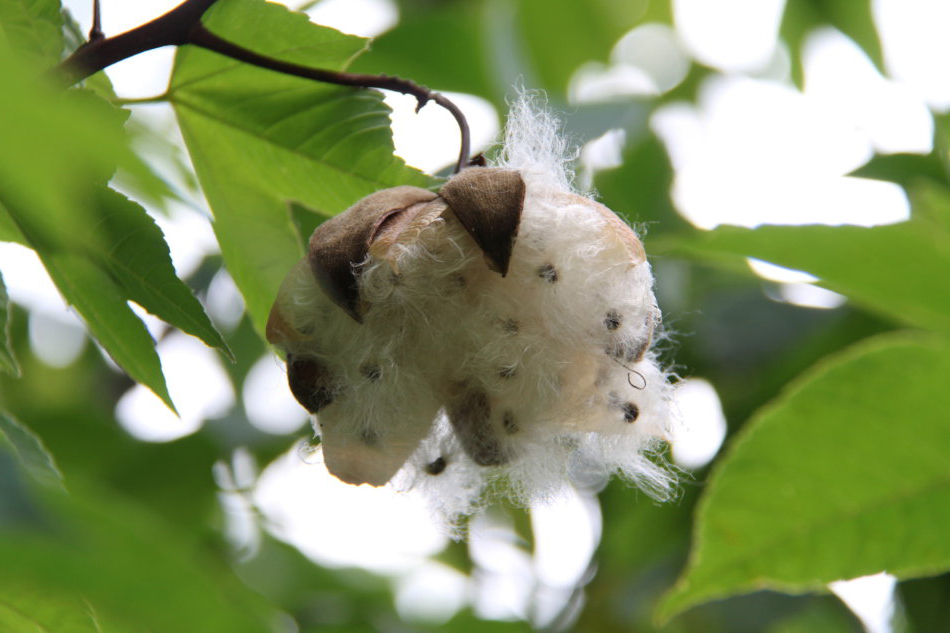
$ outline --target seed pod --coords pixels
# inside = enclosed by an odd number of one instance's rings
[[[482,490],[505,489],[525,503],[548,494],[577,467],[606,475],[617,470],[659,494],[669,477],[643,454],[670,435],[669,386],[650,349],[659,316],[643,244],[631,228],[608,208],[569,189],[553,131],[537,128],[533,112],[521,111],[504,149],[509,158],[496,168],[470,167],[448,180],[438,193],[412,187],[386,189],[363,199],[313,232],[307,257],[291,271],[280,290],[268,323],[267,338],[288,355],[288,381],[296,398],[313,414],[328,471],[347,483],[378,486],[392,480],[416,483],[438,497],[437,505],[450,514],[470,511]],[[489,486],[500,477],[511,485]]]

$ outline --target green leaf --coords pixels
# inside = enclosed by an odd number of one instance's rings
[[[802,58],[801,53],[806,39],[815,29],[834,27],[853,40],[869,57],[879,70],[883,72],[883,54],[872,12],[872,2],[854,2],[850,0],[800,0],[787,3],[780,31],[781,39],[789,44],[792,52],[790,59],[793,75],[798,86],[803,85]]]
[[[817,600],[801,611],[793,616],[768,629],[768,633],[854,633],[857,629],[857,622],[844,605],[835,599],[829,597],[823,600]]]
[[[10,325],[11,307],[8,294],[6,288],[2,275],[2,271],[0,271],[0,368],[7,373],[16,377],[20,377],[20,369],[13,351],[10,338]]]
[[[611,49],[620,37],[635,26],[646,10],[648,2],[641,0],[618,2],[611,0],[590,0],[583,2],[568,0],[521,0],[518,4],[518,20],[523,36],[523,41],[531,58],[533,71],[537,74],[543,87],[557,94],[565,94],[571,77],[581,64],[592,60],[606,62]]]
[[[212,324],[200,303],[189,288],[176,276],[162,232],[141,206],[110,189],[102,189],[99,200],[101,219],[97,228],[112,247],[99,253],[91,251],[90,256],[99,258],[119,284],[127,298],[133,300],[151,313],[180,329],[199,338],[211,347],[217,347],[230,354],[226,344]]]
[[[508,87],[505,77],[516,78],[522,70],[506,49],[500,49],[489,33],[491,24],[498,20],[510,28],[507,5],[499,18],[486,1],[470,1],[461,3],[406,2],[400,7],[399,26],[375,38],[369,51],[353,62],[353,71],[364,73],[383,73],[410,78],[419,83],[441,91],[451,91],[475,94],[492,100],[496,107],[502,108]],[[438,54],[420,54],[420,50],[438,51]]]
[[[63,24],[59,0],[0,0],[0,44],[4,41],[24,60],[36,70],[50,68],[59,62],[63,48],[62,25]]]
[[[131,155],[125,146],[122,125],[126,115],[85,91],[58,92],[27,77],[0,45],[0,80],[6,89],[0,104],[0,137],[4,140],[0,155],[0,201],[25,237],[36,248],[61,248],[74,241],[76,235],[87,233],[95,224],[95,215],[89,204],[96,190],[104,185],[113,172],[118,161]]]
[[[26,240],[19,229],[11,216],[4,206],[0,202],[0,241],[18,243],[23,245],[27,244]]]
[[[174,411],[174,406],[168,393],[155,344],[145,326],[128,305],[122,290],[105,270],[89,259],[81,256],[63,253],[39,253],[48,272],[67,302],[76,307],[93,336],[100,342],[116,363],[126,370],[133,379],[148,387]]]
[[[0,527],[0,591],[7,586],[40,587],[46,595],[60,597],[69,605],[81,600],[87,603],[98,622],[120,623],[120,630],[151,631],[155,633],[175,633],[183,631],[226,631],[230,633],[264,633],[272,630],[266,618],[275,616],[256,595],[239,583],[227,566],[193,536],[175,530],[158,515],[144,509],[128,498],[111,494],[70,477],[71,494],[40,492],[34,497],[46,520],[37,528]]]
[[[908,626],[903,629],[911,633],[925,633],[929,631],[938,631],[945,627],[950,620],[950,574],[907,581],[898,584],[898,591]]]
[[[178,51],[169,97],[174,106],[200,182],[215,215],[214,226],[228,270],[241,291],[254,324],[261,333],[281,280],[302,255],[288,204],[294,202],[324,216],[335,215],[360,198],[379,189],[405,184],[425,186],[433,182],[394,157],[387,109],[377,92],[330,86],[244,65],[214,53],[187,47]],[[206,25],[215,33],[267,55],[316,67],[339,70],[366,46],[364,40],[311,24],[303,14],[294,14],[280,6],[253,0],[222,0],[206,15]]]
[[[62,489],[62,476],[55,463],[53,456],[47,451],[40,438],[34,434],[28,428],[4,411],[0,411],[0,439],[6,440],[24,469],[39,483],[49,487]]]
[[[820,285],[844,294],[858,303],[903,323],[950,332],[950,276],[943,272],[950,270],[950,224],[938,217],[948,209],[940,208],[917,214],[908,222],[870,228],[851,226],[767,226],[751,229],[728,226],[671,240],[662,246],[678,252],[706,257],[728,254],[757,258],[787,267],[806,271],[820,278]],[[652,242],[655,255],[659,242]]]
[[[22,583],[0,583],[0,630],[9,633],[43,633],[49,631],[60,633],[103,633],[94,611],[89,604],[80,598],[51,594],[47,588],[38,589],[25,587]],[[110,633],[115,630],[110,628]]]
[[[946,419],[950,398],[945,382],[950,372],[950,342],[945,338],[904,335],[882,335],[857,345],[818,366],[788,387],[784,394],[756,413],[715,468],[697,512],[691,558],[684,575],[659,607],[658,615],[665,619],[689,607],[710,600],[766,588],[793,593],[822,590],[827,582],[886,571],[904,579],[950,570],[950,427]]]
[[[172,407],[152,338],[126,303],[129,298],[213,345],[225,346],[185,286],[175,280],[160,232],[141,209],[103,187],[117,164],[131,165],[136,172],[135,160],[126,146],[122,126],[127,114],[85,91],[53,91],[27,77],[0,45],[0,78],[10,88],[0,102],[0,137],[5,140],[0,156],[0,203],[6,211],[4,237],[21,240],[36,250],[64,298],[80,312],[89,328],[113,359],[138,381],[149,387]]]

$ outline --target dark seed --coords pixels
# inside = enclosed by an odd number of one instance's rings
[[[612,358],[618,361],[628,363],[641,361],[649,347],[651,341],[649,339],[640,341],[635,344],[630,344],[623,342],[611,342],[605,349],[605,353]]]
[[[519,324],[516,320],[512,319],[508,319],[503,322],[502,327],[505,333],[512,334],[517,334],[519,331]]]
[[[620,405],[624,415],[624,422],[628,423],[632,423],[636,421],[639,415],[639,407],[635,404],[631,402],[627,402]]]
[[[552,284],[557,282],[559,277],[556,268],[551,264],[546,264],[538,268],[537,273],[540,278]]]
[[[605,327],[610,331],[614,331],[620,327],[622,320],[621,314],[616,311],[612,310],[607,313],[604,322]]]
[[[491,406],[488,394],[483,390],[462,384],[457,386],[457,391],[447,409],[449,419],[465,451],[476,464],[484,466],[500,465],[507,461],[501,444],[493,432],[491,421]]]
[[[367,379],[372,382],[377,382],[381,378],[382,372],[381,368],[377,365],[373,364],[365,364],[360,367],[360,373]]]
[[[440,456],[436,459],[430,463],[426,465],[425,469],[427,474],[435,476],[441,474],[446,469],[447,465],[445,458]]]
[[[360,438],[365,445],[369,446],[373,446],[377,444],[379,439],[378,433],[371,429],[365,429],[361,434]]]
[[[459,289],[464,289],[468,284],[467,278],[460,274],[458,274],[453,276],[453,281]]]
[[[502,418],[502,424],[505,431],[510,435],[517,433],[519,430],[514,418],[514,414],[510,411],[505,411]]]
[[[513,377],[517,373],[517,368],[514,366],[507,366],[501,368],[498,372],[499,377],[506,379]]]
[[[328,368],[314,358],[303,358],[288,354],[287,359],[287,368],[288,384],[294,397],[311,413],[316,413],[333,402],[335,394],[334,382]]]

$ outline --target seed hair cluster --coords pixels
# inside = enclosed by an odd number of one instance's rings
[[[556,121],[524,98],[512,108],[502,159],[492,167],[469,167],[450,179],[439,192],[402,186],[375,193],[320,226],[311,237],[309,254],[290,272],[281,287],[268,324],[268,339],[286,354],[289,385],[296,399],[314,415],[326,468],[347,483],[419,488],[427,492],[438,510],[451,519],[470,512],[492,491],[503,490],[523,504],[554,493],[579,472],[607,477],[617,472],[659,497],[669,488],[670,474],[649,455],[671,436],[670,385],[650,349],[660,322],[650,267],[638,236],[608,208],[571,189]]]

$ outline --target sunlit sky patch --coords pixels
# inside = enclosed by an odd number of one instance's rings
[[[881,573],[854,579],[834,582],[828,586],[858,617],[864,626],[867,633],[887,633],[892,630],[891,619],[894,614],[895,605],[892,598],[897,581],[894,576],[884,573]]]
[[[710,462],[718,451],[726,435],[727,425],[724,413],[717,392],[710,382],[699,378],[689,378],[678,383],[675,393],[675,404],[682,418],[682,426],[675,428],[672,440],[672,453],[674,461],[677,465],[688,470],[701,468]]]
[[[421,497],[409,494],[397,494],[391,489],[347,485],[329,474],[321,462],[319,451],[305,462],[300,447],[295,447],[264,469],[255,491],[255,501],[264,514],[265,522],[274,534],[298,547],[305,554],[321,564],[333,567],[358,566],[384,573],[394,573],[411,569],[446,546],[447,538],[437,527]]]
[[[222,366],[218,355],[196,339],[173,330],[155,346],[160,356],[169,393],[179,413],[177,417],[156,395],[142,385],[135,385],[121,397],[116,406],[116,417],[124,429],[137,439],[155,442],[168,442],[193,433],[201,427],[205,420],[224,415],[234,404],[233,387]]]
[[[673,9],[676,28],[685,45],[699,62],[729,72],[753,72],[767,65],[775,52],[778,32],[785,3],[784,0],[720,0],[716,2],[705,0],[673,0]]]
[[[950,40],[947,36],[947,26],[950,22],[950,4],[944,0],[872,0],[872,7],[876,26],[881,37],[885,61],[889,74],[909,87],[935,109],[944,112],[950,109],[950,75],[947,71],[947,61],[950,57]]]
[[[276,434],[288,434],[299,430],[309,419],[307,413],[292,396],[287,383],[286,369],[275,355],[268,353],[256,362],[246,376],[242,392],[242,400],[248,420],[255,427],[266,432]]]

